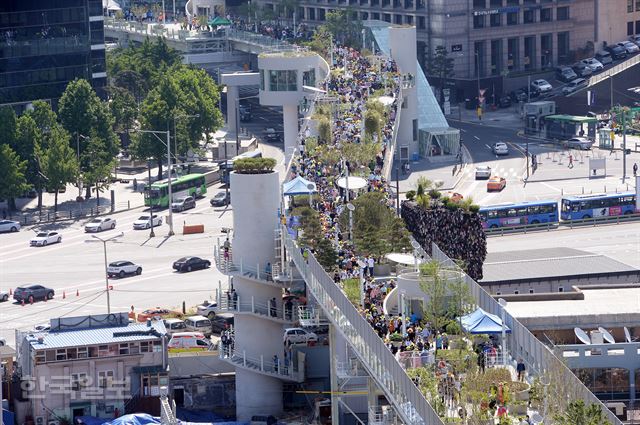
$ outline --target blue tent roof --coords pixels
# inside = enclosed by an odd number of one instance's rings
[[[315,183],[309,181],[305,179],[298,175],[296,178],[284,184],[283,185],[283,196],[304,195],[308,195],[317,192]],[[309,189],[309,185],[313,185],[313,189]]]
[[[460,318],[462,325],[466,332],[473,334],[497,334],[502,333],[502,320],[497,316],[486,312],[479,307],[476,311]],[[505,326],[507,334],[511,332],[510,328]]]

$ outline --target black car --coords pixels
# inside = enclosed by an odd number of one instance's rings
[[[627,50],[623,47],[616,45],[611,45],[613,46],[608,46],[604,49],[608,52],[609,52],[614,60],[618,60],[625,59],[627,56]]]
[[[511,98],[508,96],[504,96],[499,99],[499,107],[502,108],[507,108],[511,106],[512,104]]]
[[[15,301],[22,302],[33,302],[37,300],[48,300],[53,299],[55,293],[53,289],[45,287],[41,285],[32,285],[24,287],[19,287],[15,289],[13,297]]]
[[[179,272],[190,272],[194,270],[201,269],[205,269],[211,267],[211,261],[207,260],[197,257],[184,257],[179,259],[173,263],[173,269]]]
[[[211,320],[212,326],[212,333],[217,334],[221,334],[221,332],[234,326],[234,315],[230,313],[220,313],[215,315],[215,317]]]
[[[280,133],[276,132],[269,132],[264,135],[265,142],[274,143],[281,143],[282,141],[282,137]]]
[[[210,201],[211,206],[224,206],[229,204],[231,199],[231,192],[229,191],[221,191],[216,194]]]
[[[566,82],[572,81],[578,77],[576,73],[573,69],[569,67],[564,66],[562,67],[558,67],[556,70],[556,78],[561,81]]]

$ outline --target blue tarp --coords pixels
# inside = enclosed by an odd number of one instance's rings
[[[502,324],[502,320],[497,316],[489,313],[480,308],[479,307],[476,311],[460,318],[461,323],[466,332],[473,334],[501,334],[503,329]],[[511,331],[509,327],[506,327],[506,333],[510,333]]]
[[[286,196],[303,195],[307,195],[312,194],[317,192],[315,183],[312,182],[305,179],[298,175],[296,178],[288,182],[283,184],[283,195]],[[309,185],[313,185],[313,188],[309,189]]]
[[[91,416],[84,416],[76,417],[76,420],[81,421],[81,423],[88,425],[140,425],[159,424],[161,423],[160,419],[147,414],[130,414],[128,415],[124,415],[114,419],[99,418]]]
[[[13,412],[3,409],[2,410],[3,423],[6,425],[13,425],[15,422],[15,416]]]

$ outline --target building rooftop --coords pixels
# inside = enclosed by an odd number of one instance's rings
[[[146,323],[131,323],[126,325],[75,330],[53,331],[31,334],[25,338],[30,344],[33,349],[51,349],[92,345],[144,341],[158,338],[166,333],[166,329],[162,320],[156,320],[151,322],[149,327]]]
[[[556,247],[558,248],[538,249],[491,253],[487,254],[483,269],[483,278],[480,284],[511,283],[525,282],[533,280],[539,280],[569,278],[575,278],[591,276],[595,277],[600,276],[628,274],[637,276],[634,278],[630,278],[629,282],[637,282],[640,271],[631,266],[606,256],[572,248]]]

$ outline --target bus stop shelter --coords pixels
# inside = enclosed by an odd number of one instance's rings
[[[577,116],[569,115],[551,115],[544,117],[546,137],[550,139],[564,140],[578,136],[585,136],[593,140],[596,138],[596,129],[598,120],[594,117]]]

